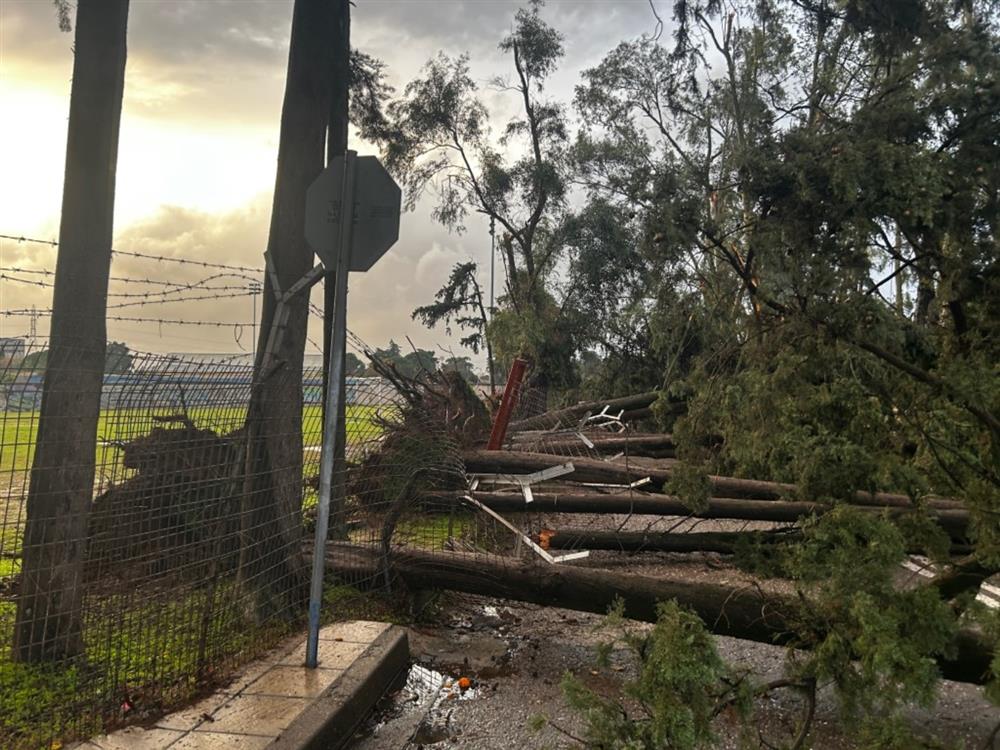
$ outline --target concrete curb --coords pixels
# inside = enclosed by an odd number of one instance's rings
[[[409,664],[409,647],[406,629],[394,625],[380,634],[350,666],[330,686],[314,699],[282,733],[267,746],[267,750],[338,750],[346,745],[358,727],[380,699],[404,676]]]

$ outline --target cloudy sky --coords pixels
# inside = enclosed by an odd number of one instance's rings
[[[292,6],[290,0],[132,0],[116,199],[116,248],[145,253],[260,267],[269,218]],[[0,0],[0,234],[57,239],[72,62],[72,34],[60,33],[50,0]],[[352,23],[352,44],[388,63],[392,84],[401,89],[439,49],[451,54],[470,52],[473,75],[483,83],[510,70],[510,62],[496,49],[520,3],[506,0],[356,0]],[[474,258],[488,271],[489,239],[484,226],[473,224],[463,236],[451,235],[429,219],[429,204],[403,216],[400,241],[368,274],[352,274],[348,325],[365,340],[377,346],[409,336],[418,346],[454,346],[442,332],[428,331],[410,319],[411,309],[430,300],[454,262]],[[597,63],[619,41],[650,32],[655,23],[647,0],[549,0],[542,14],[565,35],[566,57],[550,88],[550,95],[568,101],[581,70]],[[207,301],[118,308],[108,315],[247,323],[246,331],[111,321],[108,335],[142,351],[236,352],[251,345],[252,298],[245,296]],[[190,282],[206,277],[205,270],[118,256],[111,271],[114,276]],[[37,269],[54,268],[54,247],[0,240],[0,266]],[[9,279],[0,280],[0,309],[48,308],[50,289]],[[0,336],[22,335],[29,330],[29,318],[0,316]],[[502,124],[516,103],[492,92],[486,99]],[[149,290],[141,285],[112,283],[113,295]],[[244,286],[247,281],[235,278],[213,281],[214,286]],[[6,271],[8,277],[45,280],[44,276]],[[370,146],[354,140],[358,153],[374,153]],[[49,320],[40,317],[37,331],[44,336]],[[666,0],[656,0],[663,16],[669,15]],[[319,343],[319,326],[310,329],[310,339]],[[117,296],[108,302],[120,304],[135,298]]]

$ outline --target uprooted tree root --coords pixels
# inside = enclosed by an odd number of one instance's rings
[[[485,406],[470,386],[457,372],[421,372],[417,377],[405,376],[390,364],[369,355],[375,370],[392,385],[400,397],[400,405],[391,415],[375,417],[383,435],[377,450],[366,455],[356,467],[348,471],[347,495],[351,497],[366,525],[377,533],[384,551],[388,549],[401,521],[412,513],[426,514],[436,509],[427,507],[429,493],[442,490],[455,491],[465,489],[466,483],[464,466],[461,460],[461,449],[483,444],[490,429],[490,416]]]
[[[238,560],[238,518],[236,512],[240,489],[239,475],[243,442],[239,433],[221,436],[211,430],[196,428],[185,416],[171,419],[182,424],[177,427],[154,427],[150,433],[123,445],[124,467],[137,471],[134,476],[96,497],[89,519],[87,561],[87,575],[91,580],[108,576],[119,578],[140,578],[179,570],[198,575],[191,563],[212,557],[226,567],[235,567]],[[211,545],[211,555],[199,550],[205,545]]]

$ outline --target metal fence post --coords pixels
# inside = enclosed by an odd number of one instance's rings
[[[331,333],[327,404],[324,418],[317,511],[310,591],[309,620],[306,654],[306,666],[314,669],[318,664],[318,644],[325,564],[325,548],[328,529],[336,443],[337,423],[341,400],[345,395],[342,391],[346,334],[346,307],[347,281],[350,264],[354,217],[355,165],[356,151],[346,151],[340,206],[341,218],[335,272],[335,308]]]

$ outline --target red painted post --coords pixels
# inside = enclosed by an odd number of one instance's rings
[[[487,450],[498,450],[502,447],[513,411],[519,398],[524,375],[528,364],[526,360],[516,357],[512,364],[506,383],[500,406],[495,415],[490,438],[487,446]]]

